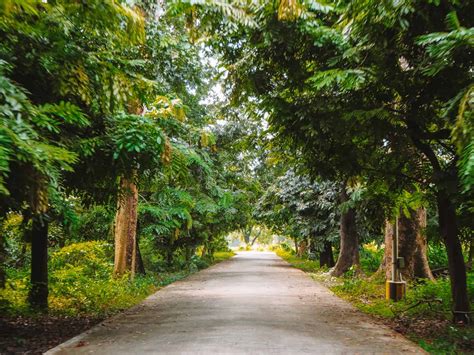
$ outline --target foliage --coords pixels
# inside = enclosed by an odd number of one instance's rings
[[[112,246],[105,242],[97,241],[70,244],[51,255],[50,272],[50,311],[54,314],[62,314],[76,316],[81,314],[88,315],[109,316],[134,305],[153,292],[164,286],[189,275],[189,273],[209,266],[208,262],[200,263],[198,267],[173,271],[163,271],[156,275],[141,276],[132,281],[127,277],[113,278],[111,272],[113,267]],[[27,269],[8,268],[8,275],[9,281],[5,290],[0,290],[0,306],[3,312],[14,314],[27,314],[31,312],[26,304],[26,295],[28,291],[28,283]],[[217,252],[213,262],[219,262],[234,256],[232,252]]]
[[[294,171],[288,170],[283,176],[279,176],[274,183],[270,185],[259,201],[258,218],[283,235],[295,237],[300,239],[311,238],[318,248],[324,240],[333,241],[337,235],[338,211],[337,199],[338,195],[338,190],[335,184],[327,181],[319,182],[311,182],[308,177],[296,175]]]
[[[230,251],[218,251],[214,253],[214,262],[218,262],[226,260],[230,258],[235,255],[235,253]]]
[[[167,2],[141,1],[5,1],[0,2],[0,287],[4,282],[3,266],[7,269],[6,289],[1,291],[9,310],[25,310],[25,295],[29,286],[26,268],[36,220],[49,225],[50,271],[50,301],[53,312],[106,314],[129,306],[163,284],[231,256],[224,236],[237,230],[248,244],[266,228],[303,246],[310,240],[310,256],[338,240],[341,211],[356,210],[362,272],[371,273],[378,269],[382,258],[382,228],[386,220],[424,205],[428,210],[428,259],[432,269],[457,264],[459,272],[451,272],[452,296],[467,293],[456,288],[464,282],[462,249],[472,245],[474,168],[473,79],[473,2],[345,0],[324,1],[233,1],[183,0]],[[112,277],[110,240],[119,192],[119,181],[125,177],[134,182],[139,190],[137,237],[147,275],[133,280]],[[435,311],[448,312],[451,308],[448,280],[415,284],[407,300],[394,306],[384,301],[382,280],[359,278],[353,268],[333,288],[367,312],[389,317],[418,300],[441,298],[434,306]],[[278,254],[305,271],[318,274],[318,262],[300,259],[291,253],[292,247],[284,244]],[[435,316],[424,303],[405,312],[410,317]],[[343,187],[350,198],[342,204],[338,198]]]
[[[431,243],[432,244],[428,244],[428,248],[427,255],[429,264],[432,269],[436,269],[443,268],[447,267],[448,263],[445,247],[439,244]]]
[[[384,254],[383,248],[379,248],[375,243],[371,243],[363,246],[360,253],[361,263],[361,267],[364,272],[372,273],[378,270],[381,264]]]
[[[107,207],[98,205],[86,210],[80,214],[80,218],[77,224],[74,239],[87,241],[88,240],[109,240],[111,237],[111,229],[113,217],[112,211]]]
[[[54,270],[51,276],[53,281],[59,282],[63,281],[65,282],[70,281],[63,275],[71,275],[74,279],[74,274],[80,275],[91,278],[105,278],[109,275],[111,266],[110,261],[112,258],[112,246],[104,242],[93,241],[89,242],[85,242],[72,244],[61,249],[51,255],[50,267]]]

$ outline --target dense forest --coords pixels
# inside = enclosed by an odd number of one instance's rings
[[[384,308],[393,305],[378,293],[392,273],[392,238],[398,233],[401,279],[408,282],[406,306],[424,310],[411,316],[453,322],[459,327],[469,327],[463,341],[472,343],[472,306],[474,302],[474,78],[474,2],[451,0],[282,0],[278,1],[148,0],[1,0],[0,13],[0,313],[10,320],[39,314],[104,317],[131,306],[160,287],[232,255],[227,242],[235,235],[249,249],[255,245],[275,251],[291,262],[308,265],[340,283],[350,296],[368,284]]]

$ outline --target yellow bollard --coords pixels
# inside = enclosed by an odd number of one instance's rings
[[[386,299],[388,300],[399,301],[405,297],[406,295],[406,282],[404,281],[387,281],[386,284]]]

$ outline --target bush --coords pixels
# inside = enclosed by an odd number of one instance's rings
[[[110,275],[113,269],[113,249],[111,244],[99,241],[92,241],[88,242],[76,243],[65,247],[52,254],[50,263],[51,275],[53,281],[57,276],[61,281],[64,273],[69,273],[72,269],[80,275],[89,277],[107,279]]]
[[[136,277],[132,282],[127,275],[121,278],[116,279],[110,278],[106,280],[100,279],[92,279],[82,275],[72,276],[66,272],[61,274],[65,277],[64,282],[52,285],[49,300],[50,308],[59,313],[66,314],[71,314],[108,315],[127,308],[131,307],[156,289],[154,277]],[[69,269],[68,272],[74,272],[74,269]]]
[[[374,243],[370,243],[363,246],[360,251],[360,261],[361,267],[364,272],[371,273],[377,271],[380,265],[384,255],[384,250],[380,248]]]
[[[126,274],[123,278],[113,279],[112,274],[113,269],[112,256],[112,247],[109,243],[93,241],[73,244],[67,246],[52,254],[49,263],[50,272],[49,287],[50,291],[49,304],[51,314],[66,314],[73,315],[82,313],[92,315],[108,315],[127,308],[138,302],[156,289],[157,280],[152,277],[137,277],[131,282]],[[8,284],[4,290],[0,290],[0,306],[5,313],[25,314],[30,312],[26,302],[29,286],[29,273],[26,268],[22,270],[8,269]]]
[[[131,282],[127,275],[117,279],[111,277],[113,270],[112,245],[99,241],[92,241],[72,244],[61,249],[52,255],[50,265],[51,269],[50,276],[50,307],[56,312],[74,314],[80,313],[97,314],[109,314],[129,307],[148,294],[154,289],[154,282],[153,278],[138,277]]]
[[[292,246],[286,242],[279,244],[279,248],[283,250],[284,251],[288,252],[292,252],[294,251]]]
[[[437,269],[446,267],[448,264],[446,249],[445,249],[444,245],[440,244],[428,244],[427,253],[427,254],[429,265],[431,269]]]
[[[211,244],[212,244],[212,250],[214,250],[218,252],[230,252],[231,250],[229,247],[228,243],[224,236],[219,236],[215,238],[214,238]]]
[[[169,271],[161,272],[156,275],[138,276],[133,280],[129,279],[128,275],[118,278],[112,277],[113,267],[112,246],[106,242],[96,241],[71,244],[55,252],[51,256],[49,266],[50,270],[49,299],[50,313],[73,315],[81,314],[107,316],[134,305],[159,288],[187,276],[192,272],[209,266],[210,262],[194,255],[191,260],[192,267],[173,272]],[[26,302],[29,286],[29,272],[27,268],[18,270],[9,267],[7,276],[8,281],[5,289],[0,289],[0,309],[1,313],[25,314],[30,312]],[[214,262],[218,262],[233,256],[234,252],[216,252],[214,256]]]
[[[24,239],[22,227],[23,219],[21,215],[10,212],[0,225],[0,232],[3,238],[2,242],[5,243],[0,246],[0,250],[4,255],[5,265],[9,267],[15,267],[28,264],[30,257],[30,253],[27,252]]]
[[[80,218],[75,233],[77,240],[111,240],[112,238],[111,228],[113,223],[114,215],[113,209],[109,209],[105,206],[95,206],[83,213]]]
[[[193,270],[200,270],[206,268],[210,265],[209,261],[206,260],[202,258],[197,255],[193,255],[191,258],[190,263],[190,269]]]

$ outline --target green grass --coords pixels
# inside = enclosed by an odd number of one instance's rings
[[[234,256],[235,254],[234,252],[230,251],[223,251],[219,252],[215,252],[214,255],[214,263],[217,263],[228,259]]]
[[[326,270],[318,268],[317,262],[302,259],[295,256],[292,252],[277,248],[276,253],[285,260],[295,267],[309,273],[316,280],[323,283],[338,296],[348,301],[361,311],[389,322],[393,326],[398,328],[402,327],[408,337],[415,341],[428,352],[438,354],[470,353],[474,351],[474,326],[455,326],[450,322],[451,314],[451,302],[450,285],[448,279],[440,279],[435,282],[430,281],[416,284],[409,284],[406,299],[396,303],[385,300],[385,280],[383,275],[356,275],[351,270],[340,278],[331,277]],[[472,301],[474,297],[474,273],[470,272],[468,276],[469,293]],[[372,259],[365,264],[371,264],[370,269],[375,270]]]
[[[309,260],[300,258],[290,251],[285,250],[281,249],[275,249],[276,254],[295,267],[306,272],[314,273],[315,272],[321,272],[321,268],[319,266],[319,262],[317,261]]]

